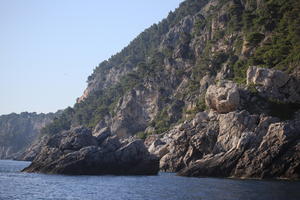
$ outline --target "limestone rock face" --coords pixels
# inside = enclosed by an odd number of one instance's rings
[[[257,137],[257,131],[254,132],[244,133],[240,140],[239,145],[227,151],[209,155],[193,163],[189,166],[179,172],[180,175],[189,176],[205,176],[228,177],[259,178],[271,178],[278,177],[276,178],[300,179],[300,173],[299,169],[300,163],[300,155],[299,146],[300,142],[299,125],[300,125],[299,120],[294,120],[294,121],[271,123],[263,138],[259,139]],[[249,138],[244,140],[248,142],[251,137],[250,143],[242,149],[240,145],[244,137]]]
[[[119,104],[117,107],[118,112],[117,112],[116,116],[112,119],[111,130],[112,132],[120,137],[127,137],[134,134],[134,133],[145,130],[147,122],[147,117],[148,117],[138,99],[137,92],[134,90],[130,92],[130,93],[120,100]]]
[[[246,136],[245,134],[249,135],[249,131],[250,132],[254,131],[256,127],[259,120],[259,116],[255,115],[251,115],[246,111],[243,111],[239,112],[233,112],[226,114],[219,115],[219,133],[215,148],[216,151],[220,152],[224,151],[228,151],[232,149],[237,148],[243,138],[247,137]]]
[[[191,120],[179,125],[174,127],[166,133],[161,138],[152,136],[148,136],[148,138],[144,141],[147,143],[149,150],[155,153],[160,158],[160,166],[161,170],[171,172],[176,172],[188,166],[192,162],[212,152],[216,142],[218,130],[219,129],[218,124],[213,121],[209,121],[207,117],[205,120],[199,120],[199,115],[208,116],[202,113],[199,113],[198,116]]]
[[[49,138],[48,136],[44,136],[40,138],[42,139],[36,140],[16,159],[20,160],[29,161],[33,161],[37,154],[39,154],[44,146],[45,146]]]
[[[257,66],[250,66],[247,71],[247,85],[251,85],[255,86],[258,91],[263,95],[268,98],[277,99],[286,103],[300,103],[300,90],[299,81],[293,77],[291,77],[282,71],[270,69],[255,67]]]
[[[269,178],[274,177],[278,177],[294,179],[300,179],[300,153],[299,149],[300,143],[300,133],[299,135],[300,121],[298,120],[292,120],[294,121],[271,123],[266,134],[262,139],[256,151],[252,149],[246,151],[241,158],[238,163],[234,173],[238,176],[248,177]],[[242,168],[247,166],[247,170],[243,171]]]
[[[234,83],[229,81],[222,81],[215,85],[211,85],[208,89],[206,93],[205,100],[206,104],[212,109],[216,110],[219,113],[227,113],[235,110],[239,107],[240,99],[239,91],[237,86],[238,85]]]
[[[17,114],[13,113],[8,115],[1,115],[0,118],[0,159],[24,159],[23,154],[26,150],[31,144],[31,143],[37,139],[40,131],[44,126],[52,122],[55,117],[59,116],[60,112],[54,113],[42,114],[23,112],[24,113]],[[26,160],[30,159],[33,155],[27,156]]]
[[[299,146],[300,138],[300,121],[299,115],[295,114],[293,119],[282,121],[276,117],[267,116],[266,114],[251,114],[245,110],[231,110],[232,112],[221,114],[217,108],[218,102],[215,97],[221,94],[228,96],[223,88],[220,93],[217,86],[210,86],[207,92],[206,101],[209,106],[218,112],[209,112],[207,121],[196,120],[198,115],[184,127],[205,127],[200,130],[196,128],[189,129],[185,128],[192,137],[186,137],[186,141],[181,143],[187,150],[181,153],[169,151],[166,155],[170,157],[177,157],[177,160],[184,160],[178,172],[179,175],[188,176],[204,176],[227,177],[260,178],[269,178],[300,179],[300,158]],[[280,71],[271,71],[263,69],[257,72],[253,75],[248,71],[248,81],[256,84],[260,84],[261,90],[278,91],[280,95],[280,89],[284,88],[290,78]],[[266,98],[281,98],[271,93],[265,92]],[[216,124],[215,128],[211,129],[211,124]],[[278,83],[274,82],[278,79]],[[203,133],[206,129],[206,134]],[[209,132],[214,134],[207,134]]]
[[[44,139],[42,145],[36,145],[31,151],[38,155],[30,167],[25,170],[49,173],[84,174],[155,174],[158,169],[158,156],[161,170],[178,173],[187,176],[207,176],[261,178],[267,177],[280,178],[299,178],[299,142],[297,130],[299,117],[293,115],[300,107],[300,84],[297,67],[298,63],[289,63],[289,75],[277,70],[252,67],[244,74],[245,61],[255,58],[258,48],[271,45],[270,48],[274,46],[272,29],[278,25],[276,20],[271,24],[262,24],[258,35],[264,35],[264,39],[259,41],[256,33],[247,34],[239,30],[235,18],[241,16],[256,17],[255,13],[259,13],[269,6],[266,1],[260,0],[223,1],[215,0],[206,1],[189,0],[182,2],[179,8],[169,14],[168,18],[146,30],[119,53],[98,65],[88,80],[88,86],[71,115],[71,126],[80,124],[93,125],[99,120],[92,133],[88,130],[79,128],[78,133],[73,129]],[[230,80],[242,80],[247,75],[247,85],[239,85]],[[134,137],[143,137],[148,136],[144,143]],[[290,58],[291,52],[279,59],[281,64],[285,57]],[[249,28],[250,23],[245,23],[245,28]],[[286,112],[292,114],[283,116]]]
[[[266,107],[262,107],[258,110],[247,111],[249,104],[253,103],[253,98],[252,93],[245,88],[240,88],[235,84],[229,81],[222,81],[216,85],[211,85],[208,89],[205,98],[207,106],[212,110],[197,113],[193,118],[175,126],[161,136],[157,137],[150,136],[146,139],[148,148],[160,158],[160,167],[162,171],[176,172],[180,175],[185,176],[193,176],[200,177],[204,176],[225,177],[250,178],[269,178],[300,179],[300,117],[299,112],[295,112],[292,118],[285,120],[268,114],[268,112],[262,112]],[[280,95],[285,94],[285,102],[291,102],[289,91],[297,91],[297,89],[288,90],[287,88],[293,79],[282,72],[273,70],[252,68],[248,72],[248,85],[254,84],[258,89],[255,97],[264,99],[273,98],[278,101],[282,100]],[[287,93],[282,93],[283,89]],[[241,97],[243,102],[239,102]],[[294,88],[296,84],[292,84]],[[277,95],[274,91],[278,91]]]
[[[78,127],[50,137],[47,141],[46,144],[38,154],[30,166],[24,169],[25,172],[35,172],[61,174],[86,175],[97,175],[108,174],[127,175],[131,174],[140,175],[157,174],[159,167],[159,162],[157,157],[149,153],[141,140],[125,141],[121,142],[116,136],[108,137],[102,141],[92,135],[90,130],[83,127]],[[106,134],[108,132],[102,132],[102,134]]]
[[[181,21],[178,25],[170,29],[168,33],[164,36],[160,45],[161,50],[162,49],[167,48],[175,48],[178,40],[179,40],[182,34],[186,34],[190,33],[192,28],[193,28],[193,20],[192,16],[188,16],[181,20]],[[180,48],[178,48],[176,53],[174,54],[178,54],[180,52]],[[180,57],[179,55],[176,56]]]
[[[247,84],[254,83],[252,84],[260,85],[264,87],[264,89],[278,88],[284,86],[288,81],[289,80],[289,76],[286,74],[278,70],[267,69],[265,68],[260,68],[253,66],[252,66],[248,68],[247,73]]]

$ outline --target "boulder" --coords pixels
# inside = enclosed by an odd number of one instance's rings
[[[255,66],[252,66],[248,68],[247,73],[247,85],[252,84],[258,85],[262,86],[265,90],[268,89],[274,89],[279,88],[283,86],[288,82],[289,78],[289,76],[283,72],[282,71],[264,68],[260,68]]]
[[[266,134],[262,139],[257,149],[250,149],[246,151],[240,159],[237,165],[233,174],[237,177],[254,178],[274,178],[274,177],[286,179],[300,179],[300,132],[299,134],[300,127],[300,121],[292,121],[273,123],[270,125]]]
[[[197,113],[195,117],[192,121],[192,125],[195,126],[204,121],[208,121],[209,119],[208,114],[205,112],[200,112],[198,113]]]
[[[188,149],[188,141],[189,136],[187,135],[185,131],[181,131],[178,129],[172,130],[174,134],[172,134],[172,139],[170,143],[168,143],[167,149],[167,153],[164,154],[160,161],[160,166],[161,170],[169,172],[172,172],[177,171],[185,167],[183,160],[183,158],[186,153]]]
[[[253,66],[248,68],[247,73],[247,86],[253,86],[259,91],[260,95],[268,99],[273,99],[281,102],[288,103],[300,103],[300,95],[299,80],[291,77],[285,73],[281,71],[272,69],[262,68]]]
[[[237,148],[238,145],[244,132],[253,132],[255,129],[259,120],[259,116],[255,115],[251,115],[246,111],[242,111],[240,112],[232,112],[227,114],[223,114],[219,115],[219,132],[218,137],[215,148],[214,150],[217,152],[221,152],[228,151],[234,148]]]
[[[159,139],[159,135],[151,135],[147,136],[147,137],[144,142],[145,145],[148,149],[152,144],[153,143],[157,140]]]
[[[215,177],[229,177],[233,168],[235,167],[242,153],[237,149],[232,149],[231,151],[227,152],[222,152],[218,154],[212,155],[214,154],[208,155],[202,159],[197,161],[190,166],[186,168],[185,168],[178,172],[178,175],[182,176],[197,177],[208,177],[206,176]]]
[[[25,172],[36,172],[56,174],[85,175],[101,175],[105,174],[126,175],[154,175],[158,173],[159,167],[159,159],[155,156],[149,153],[142,140],[133,140],[130,142],[121,142],[117,136],[106,136],[109,135],[105,131],[95,137],[92,135],[90,130],[83,127],[78,127],[50,137],[45,145],[35,158],[29,167],[22,170]],[[102,139],[104,134],[107,139]],[[104,141],[99,143],[99,138]]]
[[[157,149],[158,149],[163,146],[167,144],[159,139],[158,139],[152,143],[149,148],[149,152],[151,153],[155,153]]]
[[[182,169],[190,165],[194,161],[200,159],[207,154],[212,153],[213,149],[216,142],[218,131],[219,130],[218,125],[215,121],[210,121],[208,122],[206,116],[204,119],[206,120],[199,120],[197,124],[194,124],[199,116],[196,115],[194,119],[174,127],[165,134],[160,140],[167,144],[156,148],[156,152],[162,153],[164,154],[158,154],[161,156],[160,165],[161,170],[171,172],[177,172]]]
[[[289,103],[296,104],[300,104],[300,82],[299,77],[293,75],[289,76],[289,75],[279,70],[269,69],[265,68],[261,68],[254,66],[248,68],[247,73],[247,85],[252,87],[254,86],[259,93],[259,95],[265,97],[266,99],[270,99],[287,104]]]
[[[201,177],[205,176],[222,177],[249,178],[270,178],[299,179],[300,175],[300,131],[300,116],[288,121],[282,122],[279,118],[268,116],[264,114],[252,114],[245,110],[222,114],[212,111],[202,119],[199,115],[178,125],[173,127],[163,135],[159,136],[152,136],[147,138],[148,148],[160,158],[160,168],[162,171],[175,172],[179,175]]]
[[[190,161],[185,167],[178,171],[178,175],[202,177],[204,176],[225,177],[248,178],[255,178],[259,179],[266,178],[295,179],[300,179],[300,120],[298,119],[282,122],[278,122],[278,119],[272,117],[252,115],[245,111],[233,112],[219,116],[219,132],[211,136],[207,135],[205,140],[201,139],[205,135],[200,135],[196,134],[189,143],[189,149],[194,148],[193,151],[198,153],[191,156]],[[210,144],[210,148],[200,145],[203,140],[206,144]],[[196,140],[196,145],[190,142]]]
[[[71,151],[75,151],[79,150],[84,147],[89,146],[95,145],[96,147],[97,143],[96,138],[92,136],[92,132],[90,130],[83,127],[79,127],[71,129],[71,131],[65,131],[58,137],[54,137],[49,139],[47,145],[52,146],[58,146],[59,149],[63,151],[67,151],[67,150]]]
[[[239,90],[237,84],[233,82],[229,81],[221,81],[216,85],[211,85],[206,92],[205,101],[208,107],[215,110],[219,113],[226,113],[237,110],[240,104],[240,99]]]

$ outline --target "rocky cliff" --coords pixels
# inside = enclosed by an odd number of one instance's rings
[[[226,176],[254,178],[276,177],[281,178],[299,178],[299,118],[300,90],[299,86],[300,70],[299,59],[300,43],[300,6],[298,0],[272,0],[268,1],[252,0],[185,0],[174,12],[170,12],[167,18],[147,29],[119,53],[99,65],[88,79],[88,87],[73,108],[67,109],[59,119],[45,128],[49,136],[61,134],[75,127],[82,126],[89,128],[93,133],[106,132],[123,140],[133,137],[144,139],[149,151],[160,158],[160,166],[162,170],[177,172],[181,175],[192,176]],[[42,164],[44,159],[35,160]]]
[[[289,98],[295,94],[287,90],[293,91],[294,88],[289,88],[288,82],[293,79],[280,71],[259,68],[255,67],[249,67],[247,74],[248,83],[246,87],[240,87],[230,81],[222,81],[215,85],[211,85],[208,89],[205,97],[208,108],[207,111],[197,113],[195,117],[177,125],[161,136],[149,136],[145,142],[150,152],[160,157],[160,168],[165,171],[178,172],[179,175],[190,176],[241,177],[239,178],[267,178],[300,179],[300,153],[299,149],[300,141],[300,120],[299,103],[295,108],[294,99]],[[287,92],[283,100],[279,100],[280,93],[277,94],[273,92],[282,89]],[[279,118],[287,115],[283,112],[289,112],[290,120],[283,120]],[[282,85],[278,76],[287,78]],[[274,117],[274,108],[282,114]],[[273,97],[279,95],[275,103]],[[269,85],[270,82],[276,82],[276,84]],[[270,74],[278,74],[275,76],[270,76]],[[258,84],[262,79],[264,83]],[[273,107],[274,103],[279,107]],[[289,105],[293,108],[288,110]],[[252,107],[261,107],[255,109]]]
[[[37,137],[41,129],[48,124],[52,122],[55,116],[58,116],[58,113],[41,114],[22,112],[24,113],[18,114],[12,113],[12,114],[0,116],[0,159],[22,159],[22,154],[25,150]]]
[[[107,132],[100,132],[92,134],[90,130],[83,127],[77,127],[51,137],[45,142],[41,151],[30,166],[24,169],[25,172],[36,172],[62,174],[81,175],[101,175],[105,174],[126,175],[156,175],[159,170],[159,159],[155,156],[150,154],[141,140],[133,140],[131,139],[120,141],[117,136],[113,136]]]

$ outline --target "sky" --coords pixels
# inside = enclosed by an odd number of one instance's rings
[[[167,16],[169,12],[178,6],[182,0],[112,0],[106,1],[100,0],[5,0],[0,0],[0,114],[18,113],[26,111],[31,112],[53,112],[73,105],[87,86],[86,79],[97,65],[122,49],[141,32],[153,24],[158,22]]]

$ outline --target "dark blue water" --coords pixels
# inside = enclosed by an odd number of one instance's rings
[[[9,161],[0,161],[0,200],[33,200],[38,199],[42,200],[46,199],[69,200],[73,199],[84,200],[94,199],[97,200],[190,200],[300,200],[300,182],[274,181],[235,180],[225,179],[203,178],[192,178],[178,177],[173,174],[162,173],[158,176],[72,176],[52,175],[36,174],[20,173],[19,170],[27,166],[29,162]]]

